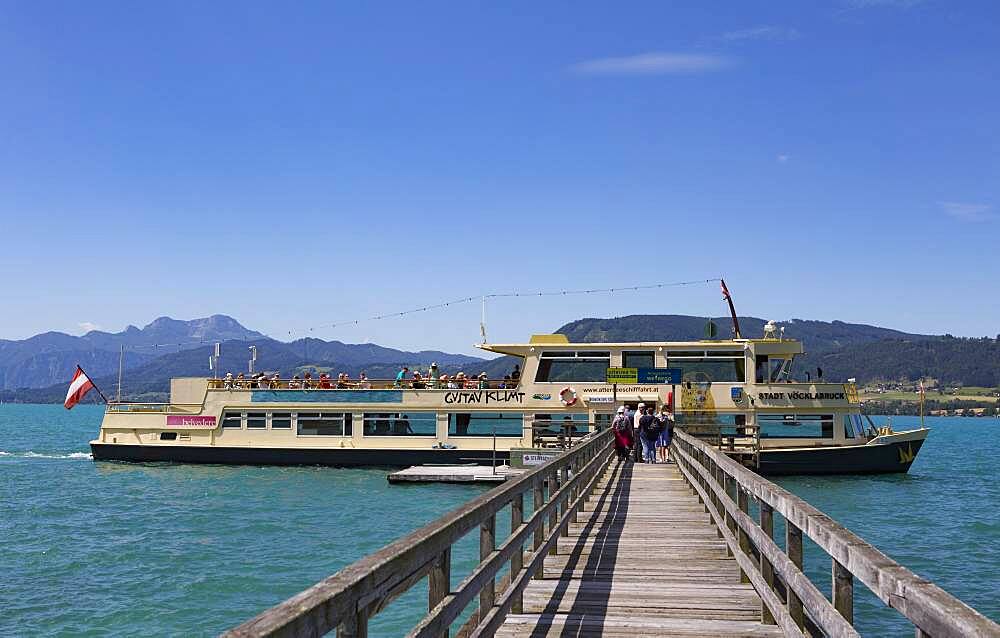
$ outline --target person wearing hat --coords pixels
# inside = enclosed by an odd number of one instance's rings
[[[636,462],[643,462],[643,457],[640,433],[639,431],[640,421],[645,412],[645,403],[640,402],[637,407],[636,411],[631,415],[632,429],[633,452]]]
[[[428,387],[435,389],[439,387],[439,380],[440,374],[437,362],[432,362],[427,375],[428,381]]]
[[[629,451],[632,446],[632,427],[624,405],[618,408],[617,413],[612,423],[612,428],[614,436],[614,443],[617,456],[620,461],[627,461],[629,457]]]
[[[669,405],[665,403],[662,407],[660,416],[658,420],[660,424],[660,432],[657,441],[657,446],[660,462],[665,463],[669,463],[669,447],[671,444],[675,421],[674,416],[671,411]]]
[[[489,386],[487,374],[483,370],[480,374],[478,378],[478,389],[488,389]]]

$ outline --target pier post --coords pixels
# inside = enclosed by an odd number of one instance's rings
[[[727,508],[723,505],[720,511],[724,513],[724,522],[729,531],[735,535],[736,529],[736,524],[734,519]],[[720,469],[722,479],[721,483],[724,490],[726,499],[730,499],[730,492],[731,478],[725,471]],[[732,549],[727,542],[726,552],[728,556],[734,556]],[[745,574],[740,568],[740,580],[744,583]]]
[[[450,593],[451,587],[450,566],[451,568],[451,548],[449,547],[442,552],[438,557],[434,565],[429,573],[428,602],[428,611],[432,610]],[[447,638],[449,633],[447,630],[438,635],[441,638]]]
[[[560,503],[560,519],[565,516],[569,508],[570,502],[570,494],[568,491],[563,497]],[[560,486],[565,486],[568,482],[569,468],[569,464],[567,464],[562,466],[560,473],[561,475]],[[568,522],[559,530],[560,536],[567,537],[569,536]]]
[[[513,497],[511,505],[511,533],[512,535],[523,525],[524,493],[519,493]],[[524,557],[523,544],[516,549],[511,558],[510,569],[510,580],[512,583],[516,580],[523,568]],[[523,593],[518,593],[514,598],[511,607],[511,613],[522,613],[523,599]]]
[[[559,471],[554,469],[548,478],[549,483],[548,496],[548,500],[550,503],[554,502],[554,496],[559,488]],[[552,508],[549,518],[548,531],[550,535],[554,534],[559,520],[559,511],[558,502]],[[550,555],[558,555],[558,543],[553,543],[549,551]]]
[[[834,558],[832,558],[832,602],[834,607],[849,623],[853,625],[853,575],[847,568]]]
[[[496,539],[496,515],[494,514],[481,523],[480,528],[480,562],[485,561],[496,549],[495,543]],[[479,618],[482,619],[489,613],[495,603],[495,577],[489,579],[480,592],[479,611]]]
[[[773,508],[767,503],[762,500],[758,499],[760,515],[760,526],[767,537],[773,539]],[[774,574],[773,567],[762,550],[760,553],[760,570],[765,581],[772,592],[774,588]],[[762,623],[772,625],[776,624],[775,618],[768,607],[762,600],[761,609],[761,613]]]
[[[749,536],[743,528],[739,526],[734,516],[733,522],[735,527],[739,527],[738,540],[740,550],[744,555],[751,556],[751,545]],[[746,491],[734,480],[739,510],[745,514],[749,514],[749,499]],[[750,579],[747,573],[741,567],[740,572],[740,583],[749,583]]]
[[[368,632],[368,624],[367,609],[357,612],[344,620],[337,628],[336,632],[337,638],[367,638]]]
[[[533,484],[533,516],[537,516],[544,506],[544,479],[540,478]],[[537,552],[541,547],[544,541],[544,521],[541,521],[535,529],[532,544],[533,552]],[[544,566],[540,565],[533,577],[536,579],[542,579],[544,574]]]
[[[803,565],[803,543],[802,530],[790,521],[786,519],[786,552],[788,557],[801,572]],[[799,598],[786,583],[788,611],[792,619],[800,629],[804,629],[804,616],[802,603]]]

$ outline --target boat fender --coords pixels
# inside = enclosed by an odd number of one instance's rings
[[[567,407],[573,406],[577,402],[578,398],[575,390],[570,387],[564,387],[559,393],[560,399],[563,405]]]

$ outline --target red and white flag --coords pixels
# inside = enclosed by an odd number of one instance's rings
[[[721,286],[721,290],[724,297],[722,298],[725,300],[731,300],[730,294],[726,285],[724,281],[720,279]]]
[[[89,391],[95,387],[91,380],[78,365],[76,371],[68,389],[64,405],[65,409],[70,409],[80,402]]]

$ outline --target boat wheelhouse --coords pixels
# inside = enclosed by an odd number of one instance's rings
[[[773,330],[767,338],[678,342],[572,343],[563,335],[537,335],[523,344],[479,344],[484,351],[511,356],[521,371],[517,381],[469,381],[458,384],[371,381],[333,385],[329,383],[226,381],[202,378],[173,378],[169,404],[112,402],[107,407],[98,438],[90,443],[95,460],[252,464],[314,464],[340,466],[401,466],[421,464],[494,463],[514,458],[527,464],[542,461],[592,431],[608,427],[619,405],[672,406],[678,427],[712,442],[747,465],[767,474],[834,474],[908,471],[927,434],[925,429],[897,433],[877,427],[862,414],[854,384],[792,380],[793,361],[804,350],[798,340],[774,337]],[[673,382],[607,384],[609,368],[673,369]]]

